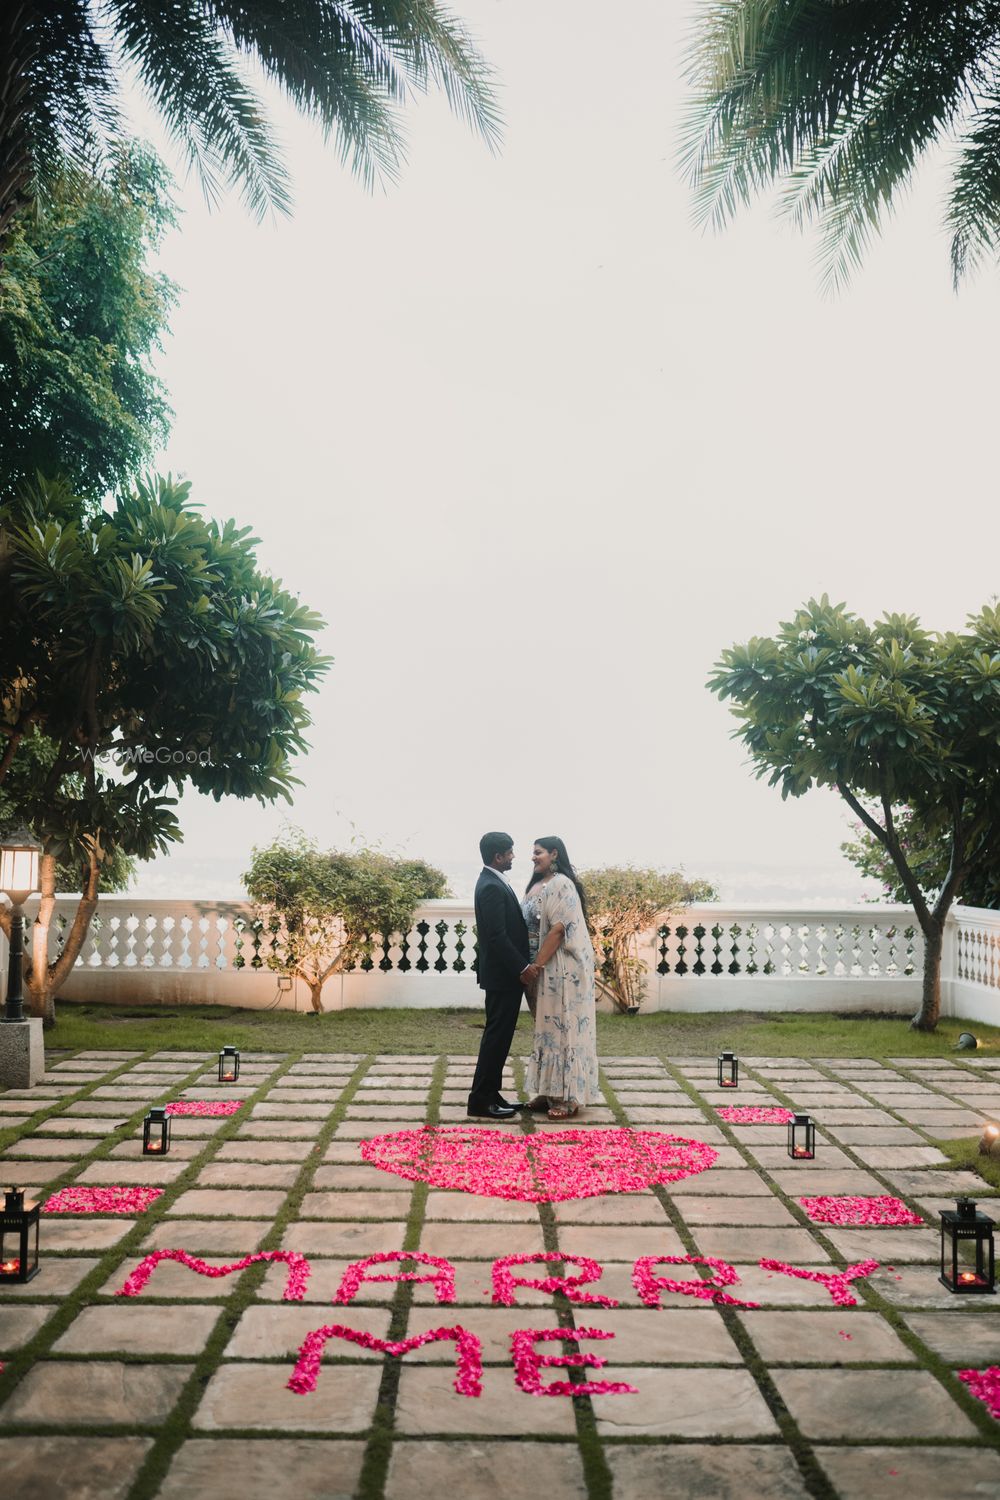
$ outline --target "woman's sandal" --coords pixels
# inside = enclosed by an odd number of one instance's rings
[[[571,1119],[577,1115],[579,1110],[579,1105],[569,1106],[565,1104],[560,1104],[549,1107],[547,1115],[550,1120],[558,1121]]]
[[[549,1101],[547,1097],[539,1095],[528,1103],[527,1108],[530,1112],[537,1113],[546,1113],[549,1108]]]

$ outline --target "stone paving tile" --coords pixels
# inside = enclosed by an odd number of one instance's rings
[[[81,1425],[154,1426],[166,1419],[191,1372],[191,1365],[167,1364],[126,1364],[114,1361],[87,1361],[84,1373],[76,1362],[42,1360],[34,1365],[0,1408],[0,1426],[23,1422],[47,1428],[65,1425],[68,1412],[72,1412],[74,1422]]]
[[[891,1127],[901,1124],[898,1118],[887,1111],[878,1109],[859,1100],[857,1107],[847,1108],[840,1104],[835,1108],[825,1106],[812,1112],[817,1116],[817,1122],[825,1128],[841,1125],[884,1126]]]
[[[975,1447],[880,1446],[876,1447],[817,1447],[814,1452],[834,1485],[840,1500],[898,1500],[898,1496],[927,1497],[938,1496],[953,1500],[980,1500],[1000,1494],[1000,1453]]]
[[[662,1225],[667,1212],[653,1192],[624,1195],[601,1196],[555,1203],[553,1207],[557,1224],[600,1224],[609,1225],[644,1224]]]
[[[693,1229],[699,1252],[733,1262],[740,1257],[745,1259],[766,1257],[796,1264],[826,1262],[829,1258],[807,1228],[760,1227],[724,1228],[705,1224]]]
[[[769,1225],[795,1227],[798,1222],[788,1208],[775,1196],[694,1197],[686,1195],[677,1206],[687,1226],[706,1225]]]
[[[35,1128],[39,1132],[47,1135],[106,1136],[115,1128],[113,1123],[107,1119],[94,1117],[80,1118],[69,1118],[65,1114],[39,1122]],[[86,1149],[91,1149],[95,1143],[91,1141]],[[122,1116],[121,1124],[127,1118]]]
[[[685,1250],[676,1231],[664,1220],[662,1226],[598,1226],[569,1225],[559,1230],[559,1247],[569,1253],[588,1256],[602,1263],[614,1261],[634,1261],[637,1257],[647,1255],[683,1255]],[[506,1253],[501,1249],[498,1254]]]
[[[346,1220],[353,1219],[405,1219],[410,1209],[412,1194],[408,1187],[406,1191],[390,1191],[312,1192],[305,1194],[299,1212],[302,1219]]]
[[[91,1216],[76,1218],[61,1214],[51,1215],[42,1214],[39,1244],[44,1243],[45,1249],[54,1251],[83,1250],[105,1250],[125,1237],[135,1226],[135,1220],[120,1217],[106,1218]]]
[[[360,1141],[348,1139],[330,1142],[320,1157],[321,1162],[329,1164],[360,1164],[364,1161],[360,1153]]]
[[[714,1166],[708,1171],[665,1185],[670,1197],[683,1197],[688,1195],[709,1196],[773,1196],[771,1190],[745,1160],[741,1162],[739,1167],[725,1168]]]
[[[947,1158],[938,1149],[930,1146],[912,1147],[907,1146],[899,1147],[884,1146],[880,1147],[867,1147],[857,1145],[851,1148],[864,1164],[878,1170],[916,1168],[946,1163]]]
[[[293,1119],[326,1120],[331,1112],[330,1106],[325,1103],[314,1103],[304,1101],[300,1103],[274,1104],[265,1102],[254,1104],[249,1115],[252,1121],[277,1120],[284,1121]]]
[[[255,1364],[235,1362],[224,1363],[212,1376],[191,1422],[196,1431],[217,1431],[231,1428],[258,1431],[296,1431],[345,1434],[365,1432],[374,1414],[382,1368],[375,1362],[333,1367],[322,1372],[314,1391],[304,1396],[286,1389],[290,1370],[286,1363]]]
[[[294,1121],[250,1121],[240,1126],[236,1134],[239,1141],[271,1140],[284,1141],[310,1141],[315,1139],[319,1127],[315,1121],[304,1120]]]
[[[70,1354],[121,1353],[133,1355],[152,1355],[163,1354],[187,1356],[199,1355],[213,1330],[219,1314],[219,1308],[203,1305],[159,1306],[130,1299],[112,1306],[101,1304],[83,1309],[63,1335],[53,1345],[53,1352]],[[199,1276],[198,1282],[203,1291],[211,1287],[211,1281]],[[161,1282],[157,1290],[163,1295]]]
[[[76,1182],[86,1185],[117,1185],[136,1184],[153,1186],[164,1185],[173,1181],[187,1170],[190,1163],[182,1159],[173,1160],[141,1158],[134,1161],[111,1160],[93,1162],[79,1173]]]
[[[31,1340],[54,1311],[52,1307],[44,1305],[5,1306],[0,1314],[0,1351],[9,1352],[20,1348]]]
[[[859,1362],[916,1362],[916,1358],[879,1314],[851,1307],[820,1312],[755,1310],[737,1314],[765,1362],[769,1364],[782,1363],[801,1365],[814,1363],[829,1366]]]
[[[407,1365],[404,1359],[396,1408],[396,1430],[406,1437],[424,1434],[446,1435],[450,1433],[504,1437],[510,1435],[575,1437],[576,1428],[572,1400],[555,1398],[547,1400],[522,1392],[515,1386],[509,1369],[485,1368],[483,1374],[483,1394],[479,1399],[458,1396],[453,1387],[453,1365]]]
[[[693,1125],[704,1122],[705,1116],[697,1108],[668,1108],[626,1107],[625,1113],[628,1120],[635,1124],[670,1125]]]
[[[40,1159],[15,1161],[4,1159],[0,1164],[0,1176],[10,1185],[36,1188],[51,1183],[65,1172],[73,1170],[76,1166],[76,1162]]]
[[[237,1257],[255,1252],[270,1228],[270,1221],[178,1219],[167,1218],[154,1227],[146,1237],[142,1245],[146,1251],[161,1248],[182,1248],[193,1254],[220,1252],[231,1252]]]
[[[352,1162],[317,1166],[313,1175],[313,1186],[317,1189],[345,1190],[364,1189],[372,1191],[397,1191],[411,1186],[408,1180],[363,1162],[356,1149],[352,1153]],[[354,1164],[354,1157],[359,1164]]]
[[[980,1130],[987,1116],[970,1111],[964,1112],[943,1111],[914,1111],[907,1114],[909,1123],[939,1138],[956,1138],[963,1135],[972,1134]]]
[[[938,1235],[916,1227],[891,1228],[887,1227],[845,1229],[823,1225],[823,1230],[839,1252],[851,1263],[873,1257],[884,1263],[891,1261],[939,1261],[940,1243]]]
[[[273,1218],[283,1206],[286,1196],[285,1191],[249,1188],[236,1188],[227,1190],[205,1189],[190,1189],[182,1193],[170,1207],[169,1214],[178,1217],[203,1216],[217,1218]]]
[[[352,1500],[359,1481],[365,1443],[356,1440],[330,1441],[319,1439],[191,1439],[182,1445],[158,1493],[158,1500],[200,1500],[211,1495],[227,1500],[222,1485],[230,1475],[238,1484],[238,1500]]]
[[[3,1475],[5,1492],[11,1496],[34,1500],[125,1500],[153,1439],[136,1437],[96,1438],[35,1435],[28,1437],[0,1437],[0,1471]]]
[[[628,1367],[612,1361],[594,1378],[620,1380],[636,1386],[638,1394],[597,1395],[591,1399],[599,1433],[603,1436],[707,1437],[748,1437],[777,1435],[778,1429],[751,1375],[746,1370],[708,1367]]]
[[[847,1196],[882,1195],[887,1191],[875,1176],[859,1168],[846,1171],[815,1171],[816,1162],[800,1162],[793,1165],[786,1155],[784,1168],[772,1170],[770,1174],[780,1189],[793,1198],[801,1196]]]
[[[196,1179],[197,1189],[224,1188],[280,1188],[286,1191],[294,1185],[300,1170],[298,1163],[250,1163],[224,1160],[210,1163],[200,1169]]]
[[[391,1314],[388,1308],[359,1307],[353,1304],[328,1315],[309,1305],[282,1305],[259,1305],[249,1308],[242,1314],[225,1351],[225,1359],[246,1359],[259,1361],[277,1357],[293,1361],[306,1335],[326,1323],[340,1323],[354,1329],[385,1339],[388,1335]],[[343,1359],[369,1361],[383,1359],[381,1354],[341,1339],[330,1338],[324,1347],[323,1360]]]
[[[917,1132],[904,1126],[834,1126],[827,1127],[827,1133],[838,1141],[854,1149],[856,1145],[923,1145],[923,1139]]]
[[[270,1103],[282,1102],[293,1103],[298,1100],[304,1100],[308,1102],[322,1102],[331,1108],[339,1100],[342,1090],[337,1089],[293,1088],[275,1088],[269,1090],[267,1098]]]
[[[205,1149],[205,1141],[184,1140],[179,1138],[179,1128],[186,1122],[175,1118],[172,1129],[170,1148],[170,1158],[187,1163]],[[143,1161],[150,1159],[142,1157],[141,1134],[121,1142],[110,1150],[109,1159],[118,1160],[122,1159]]]
[[[760,1147],[750,1148],[750,1153],[760,1166],[770,1171],[785,1170],[794,1167],[825,1173],[848,1171],[853,1165],[849,1156],[838,1148],[817,1140],[815,1159],[798,1163],[790,1158],[786,1146]],[[883,1148],[889,1150],[896,1148]]]
[[[390,1461],[385,1492],[386,1500],[413,1500],[414,1495],[454,1494],[464,1500],[492,1500],[519,1488],[517,1476],[530,1476],[530,1492],[549,1500],[586,1500],[587,1492],[580,1454],[575,1444],[529,1442],[473,1442],[456,1440],[451,1442],[402,1442],[395,1445]],[[312,1500],[308,1489],[302,1500]]]
[[[371,1139],[380,1134],[413,1128],[414,1121],[395,1117],[391,1120],[368,1121],[346,1120],[339,1124],[334,1132],[336,1139],[358,1141]],[[520,1128],[516,1125],[512,1127],[505,1122],[500,1128]]]
[[[913,1307],[945,1309],[954,1315],[958,1304],[965,1305],[965,1300],[948,1291],[940,1282],[938,1265],[933,1265],[892,1261],[883,1265],[868,1278],[871,1287],[891,1303],[900,1308]],[[992,1303],[994,1299],[983,1297],[981,1301]],[[976,1306],[980,1306],[980,1298],[976,1298]]]
[[[974,1306],[966,1310],[939,1312],[906,1312],[905,1321],[915,1334],[936,1353],[952,1364],[963,1367],[972,1366],[980,1368],[1000,1363],[1000,1309],[996,1309],[995,1298],[974,1298]]]
[[[588,1344],[583,1347],[607,1358],[611,1365],[690,1365],[694,1358],[701,1363],[740,1366],[744,1360],[717,1310],[707,1303],[691,1304],[686,1307],[595,1309],[578,1308],[574,1313],[577,1327],[584,1322],[613,1333],[616,1341],[603,1348]]]
[[[824,1370],[820,1378],[814,1369],[773,1369],[771,1374],[781,1396],[804,1435],[811,1438],[965,1438],[975,1436],[975,1427],[930,1373],[920,1370],[894,1370],[891,1377],[892,1400],[887,1399],[885,1372],[874,1370]]]
[[[917,1197],[946,1195],[971,1196],[978,1199],[986,1196],[986,1184],[974,1172],[925,1170],[902,1170],[893,1168],[885,1170],[883,1174],[894,1190],[904,1195]],[[875,1192],[883,1192],[883,1188],[877,1188]]]
[[[615,1484],[615,1494],[627,1500],[747,1500],[748,1496],[764,1497],[768,1500],[807,1500],[808,1493],[793,1455],[782,1446],[749,1444],[725,1445],[688,1443],[627,1446],[610,1445],[604,1450]]]
[[[310,1150],[299,1141],[272,1141],[248,1139],[235,1139],[221,1143],[214,1154],[213,1161],[219,1163],[255,1161],[264,1163],[283,1162],[302,1164],[308,1157]]]
[[[451,1222],[470,1221],[502,1222],[507,1223],[524,1222],[535,1224],[539,1222],[538,1206],[534,1204],[512,1200],[497,1199],[463,1192],[433,1191],[427,1195],[425,1216],[429,1221],[439,1220]],[[557,1205],[557,1217],[559,1208],[565,1205]]]
[[[369,1223],[362,1224],[340,1223],[334,1224],[299,1220],[289,1224],[282,1241],[282,1248],[295,1250],[308,1255],[344,1256],[350,1260],[362,1259],[377,1252],[399,1250],[404,1246],[405,1224],[401,1222]]]
[[[8,1283],[0,1287],[0,1307],[9,1299],[28,1299],[59,1298],[71,1292],[100,1263],[96,1257],[54,1257],[46,1256],[44,1266],[32,1281],[22,1284]]]
[[[513,1225],[451,1222],[426,1224],[422,1230],[419,1248],[424,1252],[452,1259],[470,1258],[479,1259],[499,1257],[509,1254],[532,1253],[544,1249],[540,1224],[520,1223]],[[560,1235],[561,1247],[573,1254],[575,1247]],[[584,1252],[595,1258],[602,1258],[599,1248]],[[401,1237],[396,1244],[384,1248],[400,1248]],[[592,1235],[602,1231],[589,1231]]]

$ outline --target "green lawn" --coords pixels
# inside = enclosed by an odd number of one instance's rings
[[[483,1013],[473,1009],[381,1009],[332,1012],[317,1017],[300,1013],[247,1011],[218,1007],[139,1008],[61,1003],[57,1008],[57,1024],[45,1037],[48,1047],[76,1049],[105,1048],[211,1050],[229,1042],[249,1052],[294,1050],[402,1053],[468,1053],[477,1051]],[[907,1020],[863,1015],[740,1012],[716,1013],[653,1012],[632,1017],[614,1015],[598,1016],[598,1045],[601,1055],[713,1055],[725,1047],[744,1055],[885,1057],[950,1055],[960,1031],[970,1029],[969,1022],[942,1021],[933,1036],[911,1031]],[[1000,1051],[1000,1029],[977,1024],[973,1028],[983,1050]],[[526,1010],[520,1020],[512,1051],[522,1054],[530,1051],[531,1023]]]

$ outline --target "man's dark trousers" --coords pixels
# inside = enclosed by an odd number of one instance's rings
[[[485,869],[480,875],[475,894],[476,920],[479,951],[477,973],[479,985],[485,990],[486,1022],[468,1102],[469,1112],[479,1113],[498,1101],[503,1069],[510,1050],[523,994],[519,975],[529,962],[528,932],[517,898],[500,875]]]

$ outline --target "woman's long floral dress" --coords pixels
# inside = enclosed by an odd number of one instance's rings
[[[530,950],[533,961],[553,924],[562,923],[565,929],[564,941],[542,971],[535,1009],[533,1053],[527,1067],[526,1086],[529,1097],[542,1096],[580,1106],[603,1102],[598,1083],[595,1010],[594,951],[576,887],[566,875],[557,874],[533,887],[521,906],[529,929]]]

